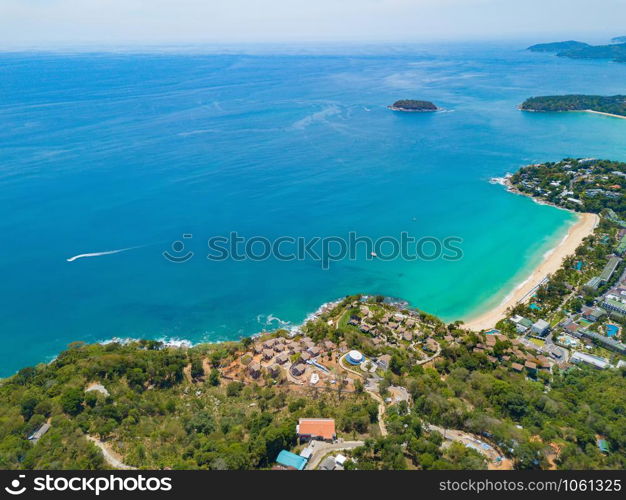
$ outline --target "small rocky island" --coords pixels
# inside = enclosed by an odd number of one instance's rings
[[[395,102],[388,108],[394,111],[411,112],[433,112],[439,110],[439,109],[436,105],[429,101],[419,100],[399,100]]]

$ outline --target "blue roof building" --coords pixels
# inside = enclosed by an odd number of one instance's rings
[[[307,459],[303,457],[290,452],[286,450],[282,450],[276,458],[276,462],[281,465],[299,470],[303,470],[307,462]]]

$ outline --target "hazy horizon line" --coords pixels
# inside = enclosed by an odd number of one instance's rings
[[[376,47],[403,48],[433,45],[486,44],[493,44],[520,45],[520,50],[525,50],[530,44],[575,40],[596,44],[611,44],[611,39],[622,35],[615,33],[606,34],[595,31],[567,35],[555,33],[552,37],[544,34],[513,35],[509,37],[485,37],[481,36],[435,37],[420,39],[344,39],[276,40],[208,40],[186,41],[151,41],[131,40],[110,42],[98,41],[73,41],[42,43],[18,43],[1,46],[0,53],[31,52],[45,53],[68,52],[149,52],[156,51],[160,52],[204,50],[225,50],[258,48],[263,49],[270,48],[295,49],[358,47]]]

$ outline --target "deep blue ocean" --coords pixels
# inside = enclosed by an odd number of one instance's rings
[[[526,164],[575,156],[626,160],[626,120],[583,114],[524,114],[515,108],[528,96],[561,93],[624,94],[626,65],[599,61],[577,61],[523,51],[526,44],[474,44],[286,49],[191,52],[46,54],[0,53],[0,305],[1,376],[27,365],[50,360],[71,341],[103,341],[114,337],[177,338],[195,342],[234,339],[289,322],[297,324],[324,302],[357,292],[395,296],[447,320],[467,318],[502,300],[564,235],[574,216],[511,194],[487,181]],[[463,259],[455,261],[358,260],[335,263],[326,271],[315,261],[212,262],[206,259],[208,238],[233,231],[246,236],[343,236],[352,231],[372,237],[410,235],[462,238]],[[401,114],[385,107],[400,98],[427,99],[446,109],[436,114]],[[160,255],[185,233],[194,235],[183,242],[195,256],[184,264],[173,264]],[[128,248],[126,252],[67,261],[71,256]]]

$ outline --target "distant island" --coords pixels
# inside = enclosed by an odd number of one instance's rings
[[[555,42],[549,43],[538,44],[530,46],[527,50],[534,52],[546,52],[555,53],[583,48],[591,46],[586,43],[572,40],[572,41]]]
[[[560,96],[545,96],[529,98],[520,105],[520,109],[524,111],[547,112],[578,111],[587,111],[605,114],[622,118],[626,118],[626,95],[605,96],[587,95],[562,95]]]
[[[619,36],[611,39],[611,42],[614,43],[626,43],[626,36]]]
[[[539,44],[528,47],[527,50],[534,52],[544,52],[555,53],[559,57],[566,57],[574,59],[602,59],[611,60],[617,62],[626,62],[626,37],[617,37],[613,39],[611,44],[594,46],[583,42],[575,41],[567,41]]]
[[[439,109],[436,105],[429,101],[419,100],[398,100],[392,105],[388,108],[395,111],[412,112],[433,112]]]

